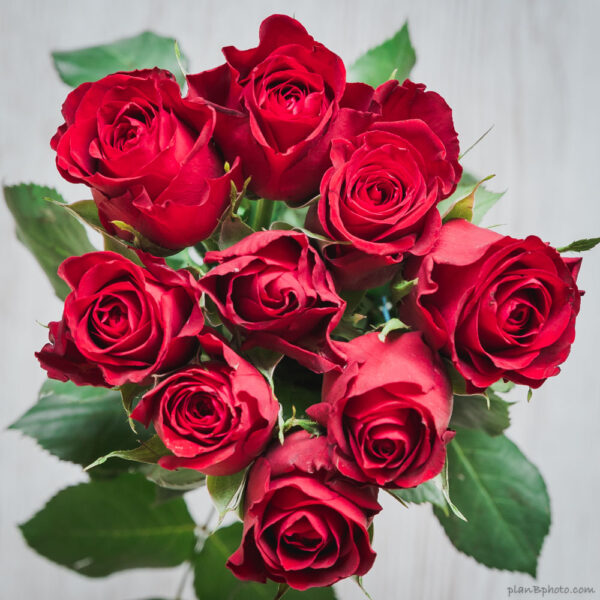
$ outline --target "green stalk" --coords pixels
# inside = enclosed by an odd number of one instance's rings
[[[253,228],[256,232],[262,229],[268,229],[271,223],[271,220],[275,204],[274,201],[262,198],[257,201],[257,208],[253,223]]]

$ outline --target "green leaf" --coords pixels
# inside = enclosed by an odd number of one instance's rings
[[[452,415],[450,423],[450,428],[480,429],[492,436],[500,435],[510,424],[509,407],[512,403],[505,401],[491,390],[487,390],[487,397],[479,395],[455,395]]]
[[[294,408],[297,415],[302,416],[305,412],[306,408],[321,401],[321,395],[320,388],[305,387],[298,382],[290,381],[283,377],[277,377],[277,374],[274,381],[275,396],[283,407],[282,419],[286,420],[291,418],[293,413]]]
[[[404,280],[401,276],[399,279],[392,282],[391,287],[391,296],[393,304],[398,304],[404,297],[408,295],[418,282],[418,278],[411,280]]]
[[[206,272],[207,268],[202,264],[196,261],[190,254],[190,250],[194,248],[185,248],[185,249],[173,255],[166,257],[165,260],[168,266],[175,270],[187,269],[198,277],[202,276]],[[198,257],[198,261],[201,261],[201,257]]]
[[[51,197],[45,196],[45,201],[56,206],[99,233],[103,236],[105,250],[110,250],[118,253],[124,256],[138,265],[142,264],[139,258],[129,243],[115,235],[109,234],[105,229],[100,220],[97,207],[93,200],[84,200],[69,204],[58,202]]]
[[[232,246],[246,237],[255,232],[250,226],[243,222],[239,216],[232,214],[224,219],[221,226],[218,243],[220,251],[226,249]]]
[[[108,453],[117,448],[133,448],[139,444],[139,438],[130,429],[123,411],[119,392],[101,387],[77,386],[70,382],[61,382],[49,379],[42,385],[37,403],[10,427],[19,431],[36,440],[42,448],[61,459],[86,466],[98,457]]]
[[[472,223],[479,225],[487,213],[500,199],[504,194],[504,192],[497,193],[489,191],[485,186],[481,185],[477,187],[479,180],[470,173],[464,172],[462,177],[454,193],[448,198],[438,204],[438,209],[442,215],[446,215],[449,209],[459,201],[467,197],[470,193],[474,192],[474,199]],[[489,177],[483,180],[489,179]]]
[[[446,513],[448,509],[445,499],[440,486],[433,480],[429,480],[414,488],[394,489],[387,490],[391,495],[404,501],[416,504],[429,503],[440,508]]]
[[[490,437],[479,430],[460,430],[448,447],[450,485],[453,498],[467,517],[468,524],[451,515],[446,517],[437,507],[434,511],[453,544],[461,551],[487,566],[507,570],[525,572],[535,576],[538,556],[550,524],[550,506],[545,484],[536,467],[530,463],[513,443],[504,436]]]
[[[189,491],[200,487],[206,483],[206,476],[202,473],[196,470],[184,468],[180,468],[173,470],[165,469],[157,465],[148,465],[142,468],[142,471],[148,479],[160,487],[172,490]]]
[[[13,186],[4,186],[3,190],[7,206],[15,219],[17,237],[32,253],[48,277],[58,297],[64,299],[70,291],[69,287],[57,274],[58,267],[62,261],[71,256],[80,255],[95,250],[88,238],[83,226],[61,208],[44,200],[45,197],[50,197],[57,203],[64,203],[62,197],[54,189],[31,184],[20,184]]]
[[[600,237],[595,238],[581,239],[573,242],[566,246],[556,249],[560,252],[581,252],[589,250],[593,248],[600,243]]]
[[[378,337],[381,342],[385,342],[388,335],[392,332],[400,330],[400,331],[409,329],[409,327],[398,318],[392,318],[383,325],[381,331],[378,335]]]
[[[356,61],[348,70],[348,81],[356,81],[363,82],[375,87],[392,78],[402,82],[408,77],[416,61],[416,55],[409,36],[408,24],[406,21],[403,26],[394,36],[378,46],[370,50]]]
[[[206,476],[206,482],[207,488],[214,505],[218,512],[221,521],[228,512],[236,510],[241,500],[245,483],[247,469],[234,474],[223,476]]]
[[[278,202],[274,208],[273,217],[273,221],[281,223],[281,222],[286,223],[292,226],[301,228],[304,227],[306,216],[312,202],[307,203],[300,207],[291,207],[282,202]]]
[[[183,500],[178,499],[159,505],[155,505],[155,486],[139,474],[122,474],[118,478],[84,483],[64,489],[51,499],[44,508],[20,528],[29,546],[50,560],[90,577],[101,577],[121,570],[145,567],[173,567],[192,557],[195,540],[194,531],[195,525]]]
[[[436,481],[440,482],[441,491],[452,514],[460,520],[465,522],[469,521],[453,502],[450,496],[449,470],[448,465],[448,454],[447,456],[441,472],[437,477]],[[448,511],[444,511],[444,515],[448,515]]]
[[[496,175],[490,175],[475,184],[469,193],[450,207],[443,216],[442,221],[445,223],[451,220],[458,219],[464,219],[470,222],[472,222],[474,218],[474,212],[475,196],[477,191],[483,182],[488,181]]]
[[[88,465],[84,470],[88,471],[103,464],[110,458],[118,458],[130,461],[143,463],[156,464],[161,457],[171,454],[157,434],[144,442],[138,447],[130,450],[115,450],[101,456]]]
[[[69,51],[58,51],[51,53],[55,67],[63,82],[72,87],[76,87],[85,82],[95,81],[109,74],[119,71],[127,71],[157,67],[169,70],[177,76],[178,82],[182,85],[184,79],[180,72],[175,47],[175,39],[168,37],[164,37],[147,31],[133,37],[120,39],[109,44],[95,46]],[[181,61],[186,68],[188,60],[182,55]]]
[[[233,525],[219,529],[207,538],[201,550],[194,558],[194,589],[199,600],[273,600],[279,592],[279,585],[273,582],[269,582],[265,584],[238,580],[226,566],[226,561],[240,545],[243,527],[241,523],[234,523]],[[332,587],[312,588],[304,592],[290,589],[285,593],[284,600],[336,600]]]
[[[511,391],[515,387],[515,383],[511,381],[507,381],[501,379],[490,386],[492,390],[498,393],[507,393]]]

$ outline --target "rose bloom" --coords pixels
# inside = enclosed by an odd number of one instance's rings
[[[148,383],[151,375],[167,372],[188,362],[199,347],[197,337],[205,324],[199,304],[201,293],[198,284],[187,270],[173,271],[161,260],[139,253],[146,268],[141,267],[120,255],[112,252],[92,252],[82,256],[68,258],[59,267],[58,272],[72,290],[65,300],[62,322],[50,323],[50,340],[36,356],[50,378],[66,381],[70,380],[79,385],[92,385],[119,386],[127,382]]]
[[[446,455],[446,445],[455,434],[447,429],[452,410],[452,393],[449,381],[439,357],[426,346],[419,332],[412,332],[401,335],[390,333],[383,343],[374,332],[356,338],[347,344],[348,365],[343,372],[325,374],[322,393],[323,402],[309,407],[306,413],[326,427],[334,466],[345,476],[355,480],[389,488],[414,487],[436,476],[442,469]]]
[[[333,141],[331,153],[332,166],[323,176],[318,204],[311,206],[306,225],[336,241],[350,242],[352,249],[378,258],[366,262],[367,274],[374,268],[399,263],[407,252],[421,256],[429,251],[437,239],[441,225],[441,217],[436,207],[447,179],[453,176],[452,166],[445,158],[445,148],[429,126],[417,119],[393,123],[377,123],[367,132],[355,138]],[[354,289],[362,275],[359,258],[356,269],[345,263],[340,270],[350,270],[355,278]],[[336,267],[336,259],[340,256],[332,256]]]
[[[188,77],[189,96],[202,98],[216,108],[218,114],[215,138],[229,161],[240,155],[246,177],[251,175],[250,189],[260,196],[274,200],[302,201],[316,195],[322,175],[329,165],[329,148],[332,138],[351,136],[363,131],[375,117],[369,111],[374,90],[362,83],[346,83],[345,66],[340,58],[310,36],[298,21],[283,15],[273,15],[264,20],[260,27],[258,47],[246,51],[227,46],[223,51],[227,62],[219,67]]]
[[[124,221],[154,243],[169,249],[178,249],[195,244],[211,234],[228,204],[232,178],[240,184],[238,164],[225,175],[222,161],[211,142],[216,118],[214,110],[206,105],[182,99],[179,87],[171,73],[159,69],[114,73],[95,82],[82,84],[69,94],[61,110],[66,122],[59,127],[50,144],[57,154],[56,163],[61,175],[70,182],[87,184],[91,189],[103,225],[110,232],[126,235],[110,223],[116,220]]]
[[[233,351],[215,334],[207,331],[198,337],[202,351],[210,356],[210,361],[192,365],[169,376],[144,395],[130,416],[147,426],[152,422],[157,433],[166,446],[173,454],[159,459],[158,464],[167,469],[183,467],[198,470],[206,474],[219,476],[233,474],[243,469],[262,452],[270,439],[278,414],[279,404],[273,395],[271,388],[259,371]]]
[[[283,446],[276,441],[264,457],[259,457],[251,469],[245,496],[245,509],[243,538],[239,549],[229,558],[227,565],[239,579],[263,582],[268,578],[299,590],[331,585],[344,578],[354,575],[364,575],[372,566],[376,555],[370,545],[368,529],[373,517],[381,508],[377,502],[377,487],[361,486],[338,477],[328,455],[326,437],[313,438],[305,430],[286,436]]]
[[[470,391],[483,389],[501,378],[537,388],[549,377],[558,373],[560,364],[566,359],[575,336],[575,320],[580,308],[580,294],[575,281],[582,261],[578,258],[562,258],[558,252],[535,236],[530,236],[523,240],[511,238],[461,220],[452,220],[442,227],[440,239],[433,252],[422,259],[408,261],[404,273],[406,279],[418,278],[417,285],[399,306],[400,318],[424,332],[429,343],[451,359],[456,368],[466,380]]]
[[[261,231],[250,235],[226,250],[206,253],[205,263],[219,263],[199,281],[202,288],[215,304],[221,318],[230,330],[240,332],[245,338],[243,349],[261,346],[290,356],[311,370],[322,372],[344,365],[344,356],[340,349],[340,344],[330,339],[330,334],[342,317],[346,304],[336,293],[332,280],[322,260],[304,233],[289,231]]]
[[[390,80],[380,85],[375,91],[374,100],[379,105],[379,112],[378,121],[400,121],[417,119],[427,124],[444,148],[444,152],[441,157],[451,166],[446,172],[446,177],[440,181],[441,197],[445,198],[452,194],[462,174],[462,168],[458,161],[459,153],[459,143],[457,134],[454,127],[451,109],[443,98],[435,92],[427,91],[424,84],[416,84],[407,79],[401,84],[396,80]]]

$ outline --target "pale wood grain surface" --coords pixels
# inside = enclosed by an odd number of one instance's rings
[[[69,201],[90,197],[85,188],[68,184],[58,177],[48,141],[59,122],[59,108],[68,90],[53,73],[48,51],[100,43],[147,29],[178,37],[194,71],[221,64],[220,47],[231,43],[244,48],[255,45],[259,21],[273,11],[296,15],[316,38],[349,61],[396,31],[408,16],[419,60],[413,77],[446,96],[465,148],[493,123],[494,131],[464,159],[466,167],[480,175],[497,174],[493,187],[508,190],[504,202],[489,215],[488,224],[506,223],[500,231],[521,236],[533,233],[557,245],[600,234],[599,193],[600,67],[600,3],[594,0],[430,1],[266,1],[66,1],[0,0],[0,173],[4,183],[31,181],[56,186]],[[580,280],[587,293],[583,300],[576,344],[562,374],[537,391],[528,406],[524,390],[516,392],[510,435],[544,474],[552,497],[553,525],[542,552],[537,585],[591,585],[600,591],[600,516],[597,507],[600,494],[600,385],[598,376],[600,325],[600,251],[586,255]],[[173,597],[181,574],[177,570],[129,572],[101,580],[86,579],[58,567],[30,552],[14,525],[27,519],[59,488],[84,479],[78,467],[59,462],[13,432],[0,435],[1,502],[0,509],[0,594],[1,598],[125,600],[155,596]],[[508,598],[507,585],[535,583],[530,577],[488,570],[454,549],[427,508],[405,509],[384,497],[384,513],[376,519],[375,547],[380,556],[364,583],[375,600],[455,600]],[[14,237],[10,216],[3,204],[0,210],[0,368],[2,375],[0,427],[5,427],[31,404],[44,377],[32,353],[44,343],[47,331],[36,324],[57,318],[61,307],[34,261]],[[362,598],[354,584],[338,585],[338,596],[344,600]],[[202,491],[192,496],[193,511],[201,517],[208,507]]]

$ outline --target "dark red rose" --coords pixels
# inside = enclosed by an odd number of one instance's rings
[[[61,175],[69,181],[89,185],[104,225],[111,232],[116,232],[110,221],[120,220],[127,223],[153,242],[166,248],[179,249],[203,240],[211,234],[228,204],[232,177],[239,183],[239,168],[237,163],[229,174],[224,174],[222,161],[211,144],[211,138],[215,125],[215,111],[208,106],[182,99],[179,87],[169,71],[155,69],[112,74],[93,83],[84,83],[69,94],[61,110],[66,122],[59,127],[50,144],[57,153],[56,163]]]
[[[243,538],[239,549],[229,558],[227,565],[239,579],[265,582],[267,578],[290,585],[294,589],[303,590],[313,587],[327,586],[352,575],[364,575],[372,566],[376,555],[370,545],[368,529],[373,517],[381,508],[377,502],[377,487],[359,485],[337,477],[328,455],[326,437],[312,438],[306,431],[300,431],[285,438],[284,444],[274,443],[265,456],[258,459],[251,469],[246,491]]]
[[[388,335],[385,342],[380,341],[377,333],[370,333],[356,338],[347,344],[348,365],[343,372],[326,374],[323,381],[322,403],[309,407],[306,412],[327,428],[327,434],[334,466],[345,476],[358,481],[389,488],[414,487],[436,476],[445,464],[446,446],[454,434],[447,429],[452,410],[452,393],[450,384],[440,359],[425,345],[419,332],[411,332],[400,336],[392,334]]]
[[[422,256],[431,249],[439,234],[441,218],[436,206],[441,197],[441,189],[452,170],[452,166],[445,158],[445,147],[427,124],[419,120],[406,120],[394,123],[377,123],[367,132],[351,139],[333,141],[331,153],[332,166],[323,176],[318,204],[312,206],[307,219],[307,226],[326,235],[333,240],[350,243],[352,248],[364,254],[386,258],[377,262],[381,265],[399,263],[406,252]],[[363,273],[356,266],[352,271],[357,282]],[[373,262],[365,261],[366,273],[373,273]]]
[[[259,346],[277,351],[292,357],[308,368],[318,372],[323,372],[344,364],[344,354],[339,350],[340,344],[330,339],[330,334],[342,317],[346,304],[336,293],[332,280],[322,260],[304,233],[289,231],[263,231],[252,234],[228,249],[218,252],[208,252],[205,257],[205,263],[219,264],[199,281],[203,289],[216,305],[222,320],[230,329],[239,331],[245,338],[243,349]]]
[[[445,198],[452,194],[462,174],[462,166],[458,163],[459,151],[459,143],[457,134],[454,128],[451,108],[439,94],[431,91],[425,91],[425,84],[416,84],[407,79],[402,85],[396,80],[390,80],[380,85],[375,92],[374,99],[379,105],[379,120],[386,121],[400,121],[418,119],[427,124],[438,138],[445,148],[444,157],[451,167],[441,181],[440,186],[441,196]]]
[[[141,383],[150,381],[150,375],[167,372],[188,362],[198,348],[197,336],[205,325],[199,303],[201,294],[198,284],[187,270],[173,271],[161,260],[139,253],[146,268],[141,267],[120,255],[112,252],[92,252],[79,257],[68,258],[59,266],[58,273],[72,289],[65,301],[62,322],[50,324],[50,342],[36,355],[49,377],[65,381],[69,379],[79,385],[95,385],[118,386],[128,382]]]
[[[257,195],[274,200],[302,201],[316,195],[322,175],[329,165],[329,144],[335,137],[348,137],[363,131],[375,117],[370,112],[373,90],[364,84],[346,84],[345,66],[340,58],[310,36],[298,21],[283,15],[273,15],[264,20],[260,27],[258,47],[243,51],[230,46],[222,49],[227,62],[219,68],[188,76],[189,96],[204,99],[218,110],[215,138],[228,160],[241,156],[245,175],[253,177],[249,186]]]
[[[558,366],[566,359],[575,336],[575,320],[580,308],[580,294],[575,281],[582,259],[563,259],[557,251],[533,235],[521,241],[471,224],[463,220],[453,220],[443,226],[439,242],[432,252],[421,260],[409,260],[405,270],[405,278],[419,278],[416,286],[399,307],[400,317],[423,332],[431,345],[449,357],[468,383],[470,391],[485,388],[501,378],[538,388],[546,378],[559,373]]]
[[[242,470],[262,452],[270,439],[278,414],[279,404],[273,395],[271,388],[259,371],[229,348],[221,339],[210,331],[198,336],[201,349],[212,358],[209,362],[192,365],[169,376],[144,395],[130,416],[147,426],[152,422],[157,433],[173,455],[162,457],[157,464],[167,469],[186,468],[196,469],[209,475],[228,475]]]

